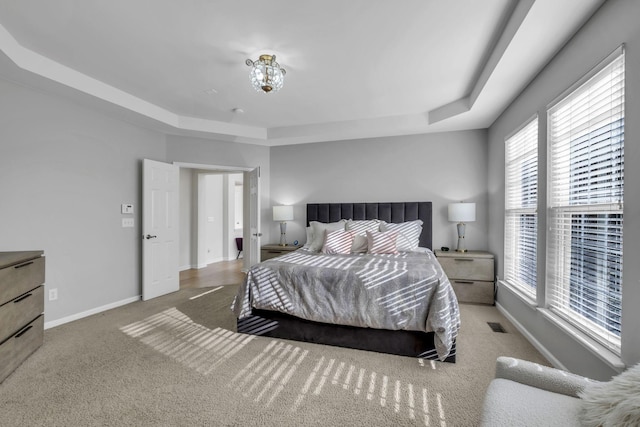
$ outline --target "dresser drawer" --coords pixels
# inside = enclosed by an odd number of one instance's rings
[[[460,280],[450,279],[453,288],[457,298],[460,302],[464,302],[484,304],[494,304],[494,282],[480,281]]]
[[[438,260],[446,273],[449,279],[469,279],[483,281],[493,281],[494,262],[493,258],[450,257],[438,257]]]
[[[0,306],[0,343],[15,333],[25,325],[43,313],[44,307],[44,286],[40,286],[18,297],[11,301]]]
[[[45,257],[41,257],[29,260],[4,268],[0,270],[0,305],[12,300],[17,297],[26,293],[43,284],[45,280]]]
[[[43,335],[44,315],[40,316],[14,334],[0,345],[0,382],[2,381],[26,359],[30,355],[42,345],[43,341]]]

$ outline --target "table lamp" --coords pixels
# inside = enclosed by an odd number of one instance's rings
[[[280,229],[281,233],[280,238],[280,246],[287,246],[286,239],[286,221],[290,221],[294,219],[293,214],[293,206],[287,205],[281,206],[273,206],[273,221],[280,221]]]
[[[448,220],[452,222],[458,222],[457,226],[458,236],[457,252],[467,252],[465,241],[465,229],[466,223],[475,221],[476,217],[476,203],[465,203],[461,202],[459,203],[452,203],[448,205]]]

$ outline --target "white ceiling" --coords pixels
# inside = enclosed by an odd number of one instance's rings
[[[483,128],[489,125],[605,0],[396,0],[235,0],[55,0],[0,1],[0,77],[49,89],[116,113],[130,120],[168,132],[273,146],[298,143]],[[279,93],[261,94],[251,88],[246,58],[255,60],[262,53],[276,54],[278,62],[287,70],[284,87]]]

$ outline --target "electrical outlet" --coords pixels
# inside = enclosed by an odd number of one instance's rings
[[[49,290],[49,301],[52,301],[57,300],[58,296],[58,293],[57,288],[54,288]]]

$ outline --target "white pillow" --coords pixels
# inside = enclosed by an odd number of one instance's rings
[[[367,251],[368,245],[366,237],[366,231],[376,232],[380,231],[380,225],[381,221],[377,220],[353,220],[349,219],[346,223],[345,229],[351,231],[355,231],[355,236],[351,250],[352,253],[366,253]]]
[[[306,227],[306,241],[303,247],[304,248],[306,249],[310,247],[312,242],[313,234],[312,228],[309,226],[310,227]]]
[[[350,254],[355,234],[351,231],[339,230],[333,231],[325,231],[326,236],[324,244],[322,249],[322,253],[329,254]]]
[[[579,418],[583,426],[590,427],[628,427],[640,425],[640,364],[637,364],[606,382],[589,384],[577,395],[582,399]]]
[[[398,252],[396,244],[397,238],[397,232],[390,231],[388,232],[373,232],[367,231],[368,253],[375,254],[397,254]]]
[[[341,220],[333,223],[323,223],[315,221],[311,221],[310,225],[312,229],[312,240],[308,250],[314,252],[320,251],[324,244],[325,235],[325,231],[345,230],[345,220]]]
[[[398,233],[397,248],[400,251],[413,251],[418,248],[420,236],[422,232],[422,228],[423,220],[416,220],[400,223],[389,223],[383,222],[380,227],[380,231],[395,231]]]

